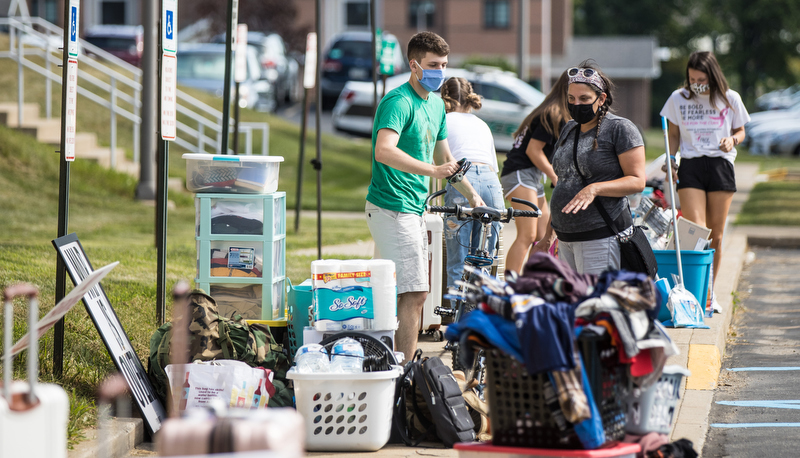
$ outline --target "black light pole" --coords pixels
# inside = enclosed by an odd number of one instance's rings
[[[233,143],[233,154],[238,156],[239,136],[239,126],[240,108],[239,104],[240,94],[240,82],[236,81],[235,83],[234,108],[234,120]]]
[[[231,92],[232,66],[232,59],[233,27],[238,21],[238,0],[228,0],[227,5],[226,41],[225,60],[224,84],[223,93],[223,101],[221,151],[222,154],[228,154],[228,141],[229,131]]]
[[[308,96],[309,90],[304,87],[303,90],[303,97],[302,101],[303,107],[302,112],[300,138],[298,165],[298,169],[296,189],[296,200],[295,213],[294,230],[296,234],[299,230],[300,216],[301,210],[303,173],[305,157],[306,131],[308,111]]]
[[[69,206],[70,161],[67,161],[66,152],[67,95],[68,85],[69,36],[70,14],[69,1],[65,0],[64,11],[64,30],[62,46],[62,90],[61,113],[61,134],[60,147],[58,152],[60,156],[59,179],[58,238],[68,234]],[[54,376],[60,379],[63,373],[64,340],[65,330],[63,317],[54,326],[53,363]],[[55,298],[56,305],[66,295],[66,266],[61,257],[56,255],[57,262]]]
[[[378,70],[377,65],[377,33],[375,19],[376,16],[375,11],[375,0],[370,0],[369,6],[370,10],[370,25],[372,40],[372,69],[373,91],[373,105],[372,114],[374,118],[376,112],[378,100],[377,79],[377,74]]]
[[[316,12],[315,21],[317,45],[316,80],[316,117],[315,121],[316,135],[316,158],[311,162],[317,173],[317,231],[318,259],[322,259],[322,234],[321,211],[321,172],[322,168],[321,145],[321,115],[322,93],[321,87],[322,69],[322,52],[321,9],[321,0],[316,0]]]

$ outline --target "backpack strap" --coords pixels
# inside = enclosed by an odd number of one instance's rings
[[[219,337],[217,341],[221,348],[225,359],[229,359],[238,360],[236,350],[231,339],[229,326],[227,321],[221,318],[218,322],[218,329]]]
[[[435,431],[433,423],[427,420],[423,414],[421,409],[417,402],[416,387],[414,383],[414,376],[415,370],[421,370],[421,359],[422,351],[418,349],[410,361],[404,367],[404,373],[402,378],[397,381],[395,393],[395,402],[393,416],[393,427],[405,445],[410,446],[418,446],[431,433]],[[425,431],[418,431],[416,427],[408,421],[407,413],[407,407],[410,403],[414,415],[424,427]],[[410,402],[406,402],[409,395],[411,398]]]

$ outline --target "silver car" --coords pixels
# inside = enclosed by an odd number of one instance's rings
[[[481,110],[477,111],[476,115],[487,123],[491,129],[495,140],[495,146],[498,151],[509,151],[513,145],[512,135],[530,112],[544,100],[544,94],[518,78],[513,73],[477,66],[468,70],[450,68],[446,69],[446,77],[463,77],[472,83],[474,91],[483,97]],[[350,81],[345,86],[332,112],[333,127],[341,131],[371,136],[373,123],[372,113],[373,97],[373,83]],[[410,73],[403,73],[387,79],[386,86],[387,91],[394,89],[409,80]],[[382,83],[378,81],[378,98],[383,94]]]

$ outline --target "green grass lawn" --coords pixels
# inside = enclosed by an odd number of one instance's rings
[[[800,182],[795,181],[771,182],[758,183],[751,192],[748,200],[737,218],[736,224],[745,225],[768,225],[791,226],[800,226]]]
[[[130,176],[105,169],[91,162],[78,160],[71,164],[69,215],[69,232],[76,232],[94,266],[99,267],[118,260],[120,264],[102,283],[139,357],[146,361],[150,336],[156,328],[156,249],[154,245],[154,206],[134,200],[136,180]],[[42,315],[54,305],[56,255],[50,241],[57,236],[59,157],[52,148],[5,127],[0,127],[0,199],[3,216],[0,220],[0,289],[22,280],[40,287]],[[95,422],[93,403],[98,384],[114,367],[91,321],[81,306],[66,315],[64,379],[58,381],[70,394],[72,410],[70,426],[71,442],[79,440],[81,430]],[[167,272],[168,288],[179,279],[191,280],[195,277],[196,251],[194,236],[195,209],[192,193],[170,191],[169,198],[174,204],[168,215]],[[336,138],[329,142],[337,147],[327,152],[333,156],[345,156],[340,159],[331,158],[326,165],[330,173],[334,198],[328,196],[328,201],[338,201],[333,208],[361,210],[364,204],[363,189],[352,177],[368,177],[370,162],[357,158],[358,145],[349,145],[347,141]],[[302,218],[299,233],[293,233],[294,219],[292,211],[287,217],[287,275],[295,285],[310,276],[310,262],[316,257],[292,255],[293,250],[315,247],[317,242],[316,218]],[[323,219],[322,242],[326,245],[370,239],[364,220]],[[52,335],[51,331],[42,338],[40,356],[42,381],[53,381],[52,354]],[[15,311],[14,340],[26,332],[24,303],[19,300]],[[282,172],[279,189],[294,195],[294,182],[287,185]],[[16,376],[23,376],[25,355],[14,364]],[[290,124],[282,127],[287,140],[292,133]],[[273,129],[273,139],[280,139],[281,129]],[[323,185],[328,189],[327,177]]]

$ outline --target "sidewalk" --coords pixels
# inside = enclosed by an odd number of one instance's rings
[[[702,451],[708,430],[708,417],[717,385],[728,331],[734,310],[734,297],[742,267],[748,252],[748,244],[782,247],[800,247],[800,230],[794,228],[751,226],[734,226],[729,223],[723,245],[724,258],[717,276],[715,291],[723,312],[705,320],[711,329],[703,330],[679,329],[668,329],[668,333],[680,350],[680,354],[671,358],[666,364],[677,364],[689,369],[692,373],[681,390],[679,403],[670,440],[686,438],[693,442],[695,450]],[[731,207],[729,221],[733,221],[748,197],[749,192],[760,179],[757,164],[736,164],[737,185],[738,189]],[[457,452],[451,449],[436,448],[435,443],[430,447],[411,447],[388,445],[379,451],[361,455],[387,458],[417,456],[458,456]],[[371,257],[375,245],[371,241],[323,247],[323,256],[328,257],[342,256]],[[429,336],[422,334],[419,346],[426,356],[440,356],[446,364],[450,364],[450,353],[442,353],[444,342],[434,342]],[[516,232],[512,222],[503,229],[503,245],[506,249],[513,242]],[[326,214],[324,215],[352,218],[363,218],[363,213]],[[139,448],[127,456],[155,456]],[[341,453],[308,453],[315,457],[341,456]],[[80,455],[70,452],[70,458],[89,455]],[[314,248],[310,254],[317,254]]]

